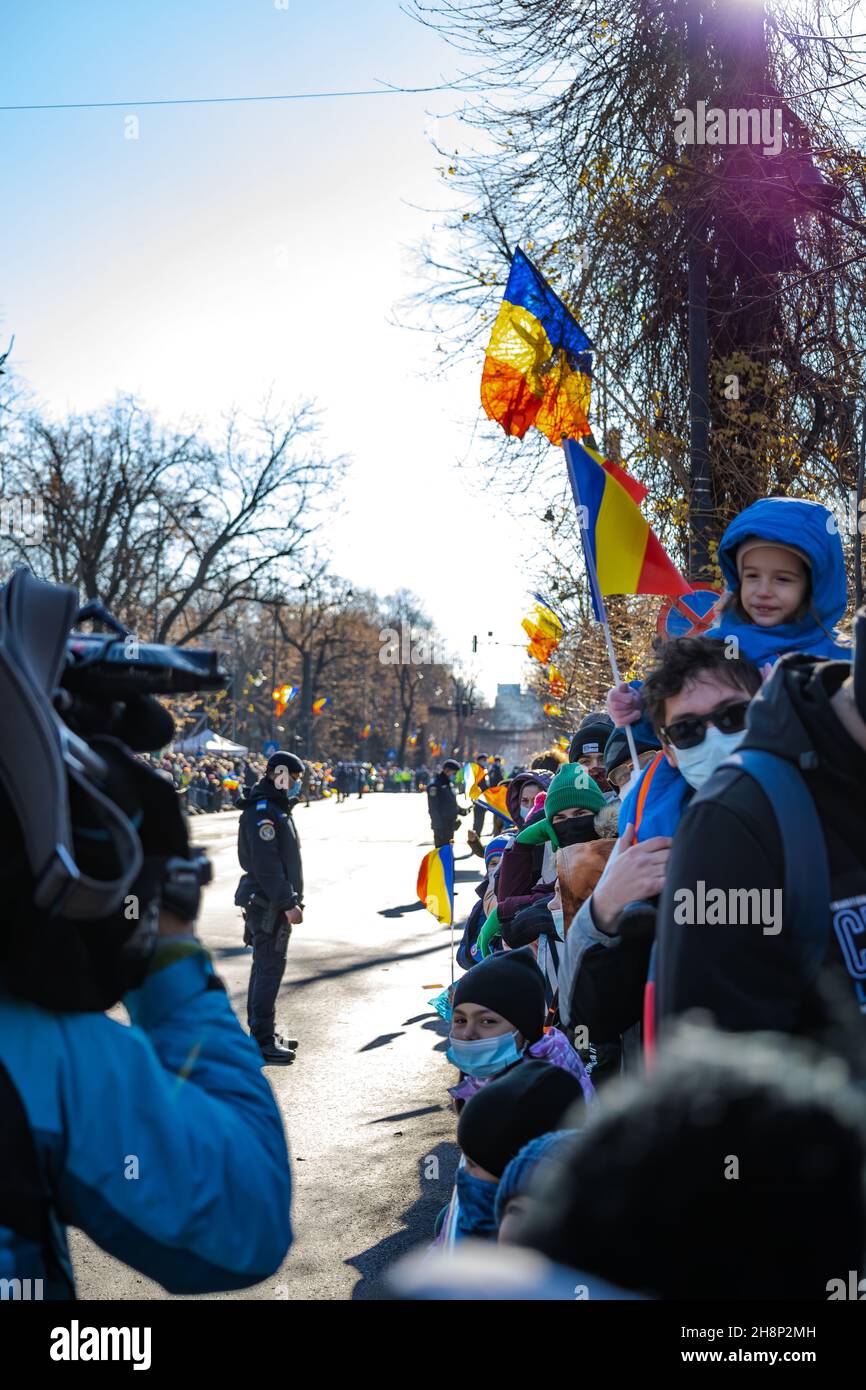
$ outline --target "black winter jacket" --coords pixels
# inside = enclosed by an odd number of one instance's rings
[[[716,773],[706,789],[719,789],[709,800],[701,799],[686,811],[675,838],[657,921],[656,1015],[660,1024],[696,1007],[708,1010],[722,1029],[736,1031],[771,1029],[806,1036],[850,1057],[859,1051],[861,1074],[866,1068],[866,787],[866,754],[843,729],[829,701],[851,670],[847,661],[819,662],[807,657],[786,657],[751,705],[744,746],[774,751],[802,767],[803,754],[816,765],[804,773],[824,829],[831,883],[831,900],[813,927],[823,946],[823,962],[809,970],[785,926],[783,901],[780,931],[766,931],[763,924],[727,925],[682,924],[684,897],[676,898],[678,888],[707,893],[713,888],[728,890],[767,890],[766,904],[782,901],[771,896],[784,885],[784,855],[776,819],[759,784],[748,774],[726,769]]]
[[[299,837],[292,816],[291,802],[284,791],[267,778],[262,778],[246,796],[239,798],[237,804],[241,811],[238,832],[238,858],[247,878],[246,888],[265,899],[273,909],[280,911],[303,906],[303,879]]]
[[[459,819],[459,813],[456,792],[446,773],[440,771],[428,786],[428,807],[432,828],[435,833],[450,833],[455,829]]]

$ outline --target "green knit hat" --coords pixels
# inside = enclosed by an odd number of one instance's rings
[[[597,813],[606,804],[604,795],[582,765],[569,763],[563,765],[556,774],[549,786],[544,804],[545,818],[528,827],[517,836],[518,843],[538,844],[548,839],[555,848],[560,848],[553,824],[553,816],[565,810],[575,808]]]

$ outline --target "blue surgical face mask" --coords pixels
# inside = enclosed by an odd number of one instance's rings
[[[470,1237],[481,1238],[494,1236],[497,1230],[495,1215],[495,1202],[498,1184],[475,1177],[465,1167],[459,1167],[456,1176],[456,1184],[459,1207],[457,1230],[458,1237]]]
[[[746,729],[730,734],[724,734],[712,725],[708,725],[703,742],[691,749],[676,749],[677,765],[684,778],[696,790],[700,789],[723,761],[739,747],[746,735]]]
[[[513,1032],[486,1039],[471,1041],[463,1041],[450,1036],[446,1057],[463,1073],[481,1080],[494,1076],[519,1060],[521,1055],[516,1043],[517,1033]]]

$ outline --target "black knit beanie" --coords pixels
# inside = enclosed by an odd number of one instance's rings
[[[518,950],[501,952],[472,967],[460,980],[455,990],[451,1009],[456,1009],[461,1003],[473,1003],[490,1009],[509,1021],[529,1043],[535,1042],[541,1039],[546,1012],[543,975],[530,948],[525,947]]]
[[[464,1155],[499,1179],[510,1160],[532,1139],[559,1128],[567,1111],[583,1094],[576,1078],[556,1065],[536,1059],[528,1059],[515,1066],[503,1076],[488,1083],[467,1102],[461,1113],[457,1130],[458,1143]]]

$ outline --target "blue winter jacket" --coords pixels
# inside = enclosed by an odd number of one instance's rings
[[[73,1293],[65,1226],[77,1226],[105,1250],[176,1294],[240,1289],[267,1278],[278,1269],[292,1241],[290,1168],[280,1112],[261,1069],[260,1052],[241,1029],[224,990],[218,986],[207,952],[191,940],[166,944],[155,960],[170,960],[125,999],[132,1027],[98,1013],[53,1013],[12,997],[0,985],[0,1059],[25,1109],[36,1151],[39,1177],[51,1204],[54,1254],[48,1260],[39,1244],[0,1225],[0,1279],[42,1280],[44,1298],[66,1298]]]
[[[742,653],[760,666],[774,662],[785,652],[797,652],[818,657],[851,659],[851,647],[837,641],[834,626],[844,614],[847,600],[844,556],[838,529],[829,511],[820,503],[794,498],[764,498],[755,502],[738,514],[726,529],[719,546],[718,557],[727,587],[732,590],[740,584],[735,555],[742,542],[753,537],[794,546],[807,554],[811,562],[812,612],[799,622],[782,624],[766,628],[743,622],[731,609],[723,614],[720,623],[709,630],[707,636],[722,639],[735,635]]]

